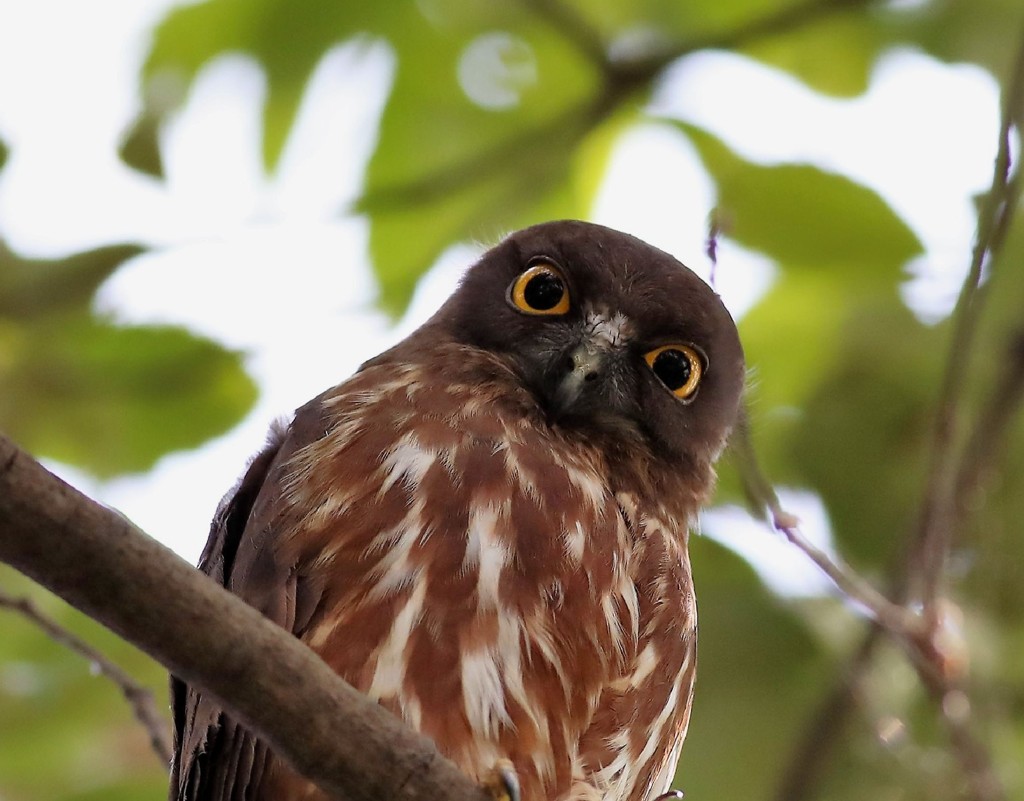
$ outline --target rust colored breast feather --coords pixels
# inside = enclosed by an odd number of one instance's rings
[[[667,784],[662,768],[678,736],[659,748],[660,765],[643,775],[628,763],[646,757],[650,734],[660,741],[673,727],[679,736],[686,723],[673,718],[675,707],[688,706],[692,675],[693,613],[684,538],[636,513],[630,526],[607,478],[609,469],[600,452],[544,424],[530,395],[500,365],[448,358],[443,364],[374,364],[322,398],[328,424],[325,435],[294,453],[284,470],[277,556],[322,591],[302,637],[341,675],[430,737],[469,774],[481,778],[501,757],[513,760],[526,799],[625,798],[639,785]],[[667,606],[672,614],[677,653],[656,653],[649,644],[653,620]],[[660,699],[642,706],[636,697],[640,691],[660,693]]]

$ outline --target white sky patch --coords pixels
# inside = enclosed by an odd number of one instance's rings
[[[738,554],[752,564],[762,581],[774,592],[785,597],[808,597],[835,594],[835,586],[807,556],[764,522],[755,520],[745,510],[735,505],[709,509],[701,515],[700,532]],[[800,530],[808,540],[831,556],[836,556],[827,513],[819,497],[808,491],[778,488],[782,507],[800,519]]]
[[[948,313],[967,267],[975,223],[972,197],[989,186],[999,123],[998,85],[986,71],[973,65],[947,65],[916,51],[896,48],[880,58],[866,94],[848,101],[817,95],[788,74],[733,53],[702,52],[682,60],[668,71],[651,102],[652,113],[690,121],[715,133],[742,156],[760,163],[803,162],[841,173],[877,191],[925,242],[927,270],[908,285],[905,297],[925,318]]]

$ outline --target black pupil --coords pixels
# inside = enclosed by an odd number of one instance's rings
[[[524,290],[524,298],[531,308],[542,311],[554,308],[562,299],[564,292],[564,287],[561,279],[553,273],[544,271],[537,274],[528,280]]]
[[[682,351],[674,349],[667,349],[658,354],[652,366],[655,373],[671,390],[675,391],[684,386],[690,378],[692,367],[690,361]]]

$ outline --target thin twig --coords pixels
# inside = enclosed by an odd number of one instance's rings
[[[807,555],[837,586],[847,597],[865,606],[876,622],[892,634],[904,640],[916,640],[924,635],[924,624],[921,616],[889,600],[838,557],[834,559],[806,539],[792,522],[795,518],[777,506],[772,511],[774,527],[786,536],[789,541]]]
[[[160,713],[155,703],[152,692],[138,683],[133,678],[98,651],[80,639],[40,611],[30,599],[13,597],[0,589],[0,608],[5,608],[22,616],[38,627],[54,641],[87,660],[94,670],[114,683],[128,702],[135,717],[148,733],[152,749],[165,766],[170,763],[172,752],[168,721]]]
[[[933,634],[917,644],[927,646],[913,662],[935,702],[949,733],[951,747],[968,781],[973,800],[988,801],[1005,797],[986,750],[971,730],[970,701],[942,667],[925,661],[943,659],[934,634],[941,627],[937,594],[954,531],[959,530],[981,482],[998,456],[1005,432],[1024,399],[1024,338],[1018,333],[1012,341],[1009,366],[986,408],[978,417],[957,469],[953,457],[961,389],[958,380],[966,368],[983,299],[981,281],[983,269],[1002,245],[1021,195],[1021,172],[1010,175],[1009,141],[1012,128],[1021,129],[1024,116],[1024,35],[1005,101],[992,187],[979,214],[978,235],[971,262],[954,314],[954,328],[933,436],[933,451],[916,542],[908,554],[907,569],[899,571],[892,597],[905,600],[915,579],[928,578],[924,595],[928,600],[928,628]],[[806,798],[810,785],[799,772],[809,756],[822,753],[821,737],[832,743],[851,707],[852,690],[870,663],[881,630],[877,623],[868,631],[844,673],[844,677],[824,701],[793,756],[777,797],[790,800]],[[759,483],[768,485],[762,475]]]
[[[820,568],[847,597],[863,606],[875,621],[900,640],[909,643],[919,642],[926,634],[922,617],[906,608],[889,600],[841,559],[831,557],[804,537],[798,527],[798,518],[783,509],[774,488],[761,471],[751,439],[749,420],[745,409],[732,439],[732,449],[745,483],[745,488],[758,509],[769,511],[771,524]]]
[[[917,554],[910,566],[911,583],[920,582],[920,595],[926,616],[933,616],[945,574],[945,565],[953,542],[957,472],[956,447],[959,439],[965,382],[961,378],[969,369],[978,321],[986,296],[982,282],[984,269],[1001,247],[1020,194],[1020,180],[1011,177],[1011,134],[1024,116],[1024,32],[1003,104],[1002,118],[991,187],[979,212],[977,235],[968,272],[961,289],[952,317],[952,334],[940,391],[932,437],[932,452],[917,528]]]
[[[994,769],[987,748],[973,732],[971,706],[967,694],[960,688],[944,683],[933,683],[925,679],[926,688],[940,714],[940,718],[947,730],[953,755],[958,761],[967,783],[967,797],[971,801],[1004,801],[1006,795],[1001,782]]]
[[[968,437],[957,476],[954,500],[955,519],[958,523],[964,519],[1007,444],[1006,434],[1024,402],[1024,331],[1012,336],[1001,377],[989,400],[978,415],[974,428]]]
[[[705,243],[705,253],[710,262],[709,283],[712,288],[716,290],[716,275],[718,260],[719,237],[723,232],[723,213],[720,208],[716,207],[711,210],[708,220],[708,231]]]
[[[803,733],[788,759],[775,793],[775,801],[803,801],[809,798],[840,733],[854,708],[854,695],[872,661],[884,628],[876,623],[871,626],[840,673],[840,677],[819,704],[804,728]],[[1004,370],[990,399],[983,407],[968,438],[956,483],[954,530],[958,530],[989,475],[993,473],[1007,443],[1006,433],[1024,402],[1024,334],[1024,330],[1011,336]],[[963,715],[963,704],[969,702],[960,690],[942,691],[940,685],[929,679],[929,692],[935,700],[949,735],[954,754],[973,782],[978,785],[972,792],[975,799],[1000,798],[994,789],[999,786],[984,749],[971,731],[970,720]],[[890,597],[904,598],[906,579],[901,561]]]

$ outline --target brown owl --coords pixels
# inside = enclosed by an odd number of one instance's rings
[[[688,529],[715,482],[713,466],[736,419],[744,378],[743,357],[734,322],[713,290],[671,256],[625,234],[581,221],[541,224],[511,235],[470,268],[456,293],[416,332],[298,410],[290,424],[277,431],[217,512],[199,567],[307,644],[346,680],[426,735],[470,776],[482,781],[498,763],[514,765],[524,801],[645,801],[668,789],[688,724],[695,672],[696,613],[687,548]],[[325,798],[210,699],[176,681],[173,690],[176,742],[170,797],[179,801],[287,801]]]

